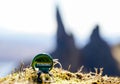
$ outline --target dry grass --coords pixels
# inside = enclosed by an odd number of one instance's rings
[[[54,68],[49,72],[53,75],[52,76],[48,76],[48,74],[42,74],[41,77],[42,81],[43,79],[43,83],[41,84],[120,84],[120,77],[114,77],[102,76],[102,74],[103,70],[101,68],[98,73],[98,69],[95,69],[96,72],[85,73],[81,72],[82,70],[81,68],[78,72],[74,73],[70,72],[66,70],[64,70],[61,68]],[[37,82],[37,72],[35,71],[30,67],[29,68],[25,68],[20,71],[15,72],[3,78],[0,78],[0,84],[40,84],[38,83]]]

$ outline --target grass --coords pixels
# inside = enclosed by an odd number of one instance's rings
[[[91,72],[87,73],[82,72],[83,67],[81,67],[79,71],[74,73],[69,71],[70,70],[66,70],[62,69],[62,67],[60,63],[56,60],[53,60],[56,62],[53,64],[59,64],[60,66],[60,68],[57,68],[53,67],[53,69],[49,72],[51,75],[43,73],[44,74],[41,74],[40,78],[42,81],[42,83],[37,82],[37,77],[38,79],[37,72],[38,71],[35,71],[30,67],[23,68],[23,64],[21,64],[20,69],[16,70],[10,74],[5,77],[1,78],[0,79],[0,84],[120,84],[120,77],[110,77],[106,75],[104,76],[102,75],[103,71],[103,69],[101,68],[99,69],[95,68],[95,72]]]

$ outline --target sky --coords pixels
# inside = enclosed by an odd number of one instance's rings
[[[66,29],[65,29],[67,33],[73,33],[74,37],[75,37],[75,41],[77,45],[83,46],[88,42],[89,38],[90,35],[94,27],[98,24],[100,27],[100,33],[102,37],[110,43],[112,44],[120,42],[120,24],[119,26],[120,18],[120,12],[119,7],[120,9],[120,4],[119,0],[73,0],[51,0],[47,1],[43,0],[35,0],[37,1],[29,0],[19,0],[21,1],[15,0],[1,0],[0,3],[0,36],[1,40],[0,45],[2,46],[0,50],[5,53],[7,49],[7,51],[15,53],[16,52],[12,52],[18,47],[17,51],[29,52],[30,48],[39,52],[40,49],[42,53],[43,52],[53,50],[55,47],[55,38],[57,27],[55,13],[56,15],[56,6],[58,5],[60,10],[64,25],[65,25]],[[9,49],[12,47],[13,45],[13,49]],[[1,54],[4,55],[8,55],[6,54]],[[30,51],[33,52],[35,51]]]
[[[120,5],[119,6],[120,2],[119,0],[68,0],[33,0],[0,0],[0,58],[0,62],[3,61],[9,60],[12,66],[11,60],[18,61],[25,59],[29,59],[30,56],[33,57],[37,54],[41,52],[49,52],[55,49],[55,45],[56,45],[55,41],[55,37],[57,28],[56,19],[55,14],[56,16],[56,6],[58,5],[59,7],[63,22],[66,28],[66,31],[68,34],[72,32],[75,38],[76,45],[81,47],[85,45],[88,41],[91,33],[93,29],[96,25],[97,23],[100,27],[100,33],[101,35],[108,43],[113,44],[120,42],[120,23],[119,25],[120,19],[120,9],[119,11]],[[4,62],[2,62],[1,64],[2,66]]]
[[[111,38],[116,38],[120,37],[120,24],[119,26],[120,18],[120,13],[119,9],[120,7],[119,2],[120,4],[119,0],[75,0],[50,0],[46,2],[45,0],[38,0],[34,1],[30,0],[22,0],[18,1],[14,0],[8,1],[10,0],[1,0],[0,3],[0,29],[2,30],[0,33],[6,34],[10,34],[10,35],[15,33],[20,34],[30,34],[28,35],[36,34],[52,36],[55,35],[56,31],[56,27],[55,10],[55,6],[58,5],[59,5],[62,17],[63,17],[63,22],[65,23],[66,31],[71,32],[75,35],[75,38],[80,38],[82,42],[82,40],[88,39],[89,35],[90,35],[92,30],[96,24],[99,24],[101,28],[101,33],[103,37]],[[112,37],[111,36],[112,33]]]

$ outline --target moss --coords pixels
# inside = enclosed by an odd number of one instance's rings
[[[120,84],[120,77],[108,77],[107,75],[103,76],[102,75],[102,68],[100,73],[99,74],[96,68],[96,72],[84,73],[80,72],[82,71],[74,73],[73,73],[69,71],[61,69],[62,68],[53,68],[50,72],[51,76],[50,76],[47,74],[41,74],[41,78],[43,82],[43,84]],[[15,83],[20,84],[40,84],[37,81],[37,72],[35,71],[30,67],[29,68],[25,68],[21,71],[16,72],[12,73],[5,77],[1,78],[0,79],[0,84],[17,84]]]

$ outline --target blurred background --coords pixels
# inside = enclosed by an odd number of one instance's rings
[[[70,66],[70,71],[77,71],[84,64],[84,72],[90,71],[94,71],[94,67],[99,68],[104,67],[104,74],[118,76],[120,76],[120,20],[120,10],[119,12],[120,5],[119,0],[111,0],[107,1],[103,0],[66,0],[47,0],[49,1],[42,0],[38,0],[34,1],[30,0],[22,0],[18,1],[14,0],[2,0],[0,3],[0,78],[8,74],[13,70],[18,67],[22,60],[26,66],[30,64],[35,55],[42,53],[49,53],[54,58],[59,59],[64,69],[68,69]]]

